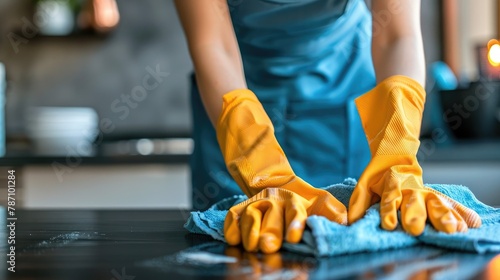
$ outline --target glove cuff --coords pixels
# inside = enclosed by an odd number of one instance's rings
[[[286,184],[294,179],[295,175],[285,155],[274,134],[274,127],[260,102],[252,91],[245,89],[238,89],[224,95],[222,112],[216,126],[216,135],[227,169],[240,187],[247,196],[251,197],[265,188],[278,187]]]
[[[405,76],[391,76],[381,82],[374,88],[355,100],[365,133],[369,143],[372,156],[385,154],[386,155],[396,155],[415,154],[419,146],[419,137],[423,111],[425,100],[425,93],[424,89],[417,81]]]
[[[229,114],[231,110],[242,102],[246,100],[247,101],[254,102],[264,109],[261,104],[257,97],[251,90],[247,89],[235,89],[223,95],[222,100],[223,98],[222,110],[216,124],[216,130],[219,131]]]
[[[376,87],[366,93],[355,99],[355,102],[362,120],[368,120],[372,114],[372,111],[379,111],[383,108],[373,108],[380,104],[380,105],[385,106],[383,105],[395,97],[390,95],[396,92],[404,92],[410,94],[405,94],[406,99],[410,100],[422,113],[425,102],[426,95],[425,90],[419,82],[409,77],[401,75],[395,75],[389,77],[378,83]]]
[[[425,102],[425,90],[423,86],[417,81],[414,79],[407,76],[401,75],[393,75],[381,81],[377,86],[379,86],[386,87],[388,91],[389,90],[394,87],[407,87],[419,93],[422,93],[423,102]]]

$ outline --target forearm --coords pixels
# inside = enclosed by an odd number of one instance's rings
[[[214,44],[199,45],[191,49],[191,54],[194,64],[197,82],[203,104],[211,122],[215,125],[221,113],[222,105],[222,95],[235,89],[246,89],[247,87],[244,76],[241,60],[239,55],[229,53],[223,49]]]
[[[207,1],[191,0],[176,0],[175,3],[183,28],[185,32],[191,56],[194,65],[197,82],[203,104],[211,122],[215,125],[221,113],[222,107],[222,97],[225,93],[237,89],[247,89],[239,48],[232,25],[226,0],[211,0]]]
[[[372,0],[372,7],[373,32],[372,43],[372,58],[376,76],[377,84],[390,76],[399,75],[407,76],[417,81],[423,86],[425,85],[425,63],[420,20],[420,0]]]
[[[372,42],[372,55],[376,76],[377,83],[378,83],[391,76],[396,75],[404,75],[414,79],[419,82],[422,86],[425,86],[425,63],[422,39],[420,34],[415,34],[413,35],[409,35],[401,36],[389,42],[378,42],[375,38]]]

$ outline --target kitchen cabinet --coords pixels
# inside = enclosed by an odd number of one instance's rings
[[[50,165],[28,165],[23,167],[23,186],[24,190],[23,203],[24,208],[162,208],[187,208],[191,206],[190,200],[189,169],[186,164],[171,165],[153,164],[128,164],[126,165],[84,165],[73,168],[64,173]]]

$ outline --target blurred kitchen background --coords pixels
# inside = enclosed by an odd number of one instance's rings
[[[192,148],[189,97],[189,81],[192,68],[185,41],[172,0],[1,0],[0,6],[0,69],[0,203],[6,204],[7,170],[16,169],[17,206],[28,208],[187,208],[191,206],[188,160]],[[470,187],[479,199],[490,205],[500,206],[500,42],[500,1],[490,0],[475,1],[461,0],[422,0],[422,26],[428,70],[427,101],[422,132],[422,145],[419,156],[424,172],[425,182],[462,184]]]

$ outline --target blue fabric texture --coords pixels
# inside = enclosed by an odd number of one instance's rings
[[[406,234],[399,225],[394,231],[383,230],[380,226],[379,204],[373,205],[362,219],[350,226],[339,225],[320,216],[312,216],[307,218],[307,226],[301,242],[297,244],[284,243],[283,248],[294,252],[318,256],[331,256],[362,252],[371,252],[390,249],[409,247],[418,244],[426,244],[448,249],[472,252],[483,254],[489,252],[500,252],[500,209],[494,208],[484,204],[477,199],[468,188],[458,185],[450,185],[432,184],[427,186],[447,195],[464,205],[476,211],[482,219],[482,226],[478,229],[470,229],[465,233],[448,234],[436,231],[429,223],[426,227],[423,234],[417,237]],[[204,212],[192,212],[184,227],[191,232],[211,235],[216,240],[224,241],[223,231],[224,221],[228,209],[232,206],[245,200],[247,196],[236,196],[222,200]],[[356,184],[356,180],[348,178],[342,183],[329,186],[325,189],[331,193],[345,205],[348,205],[349,199]]]

